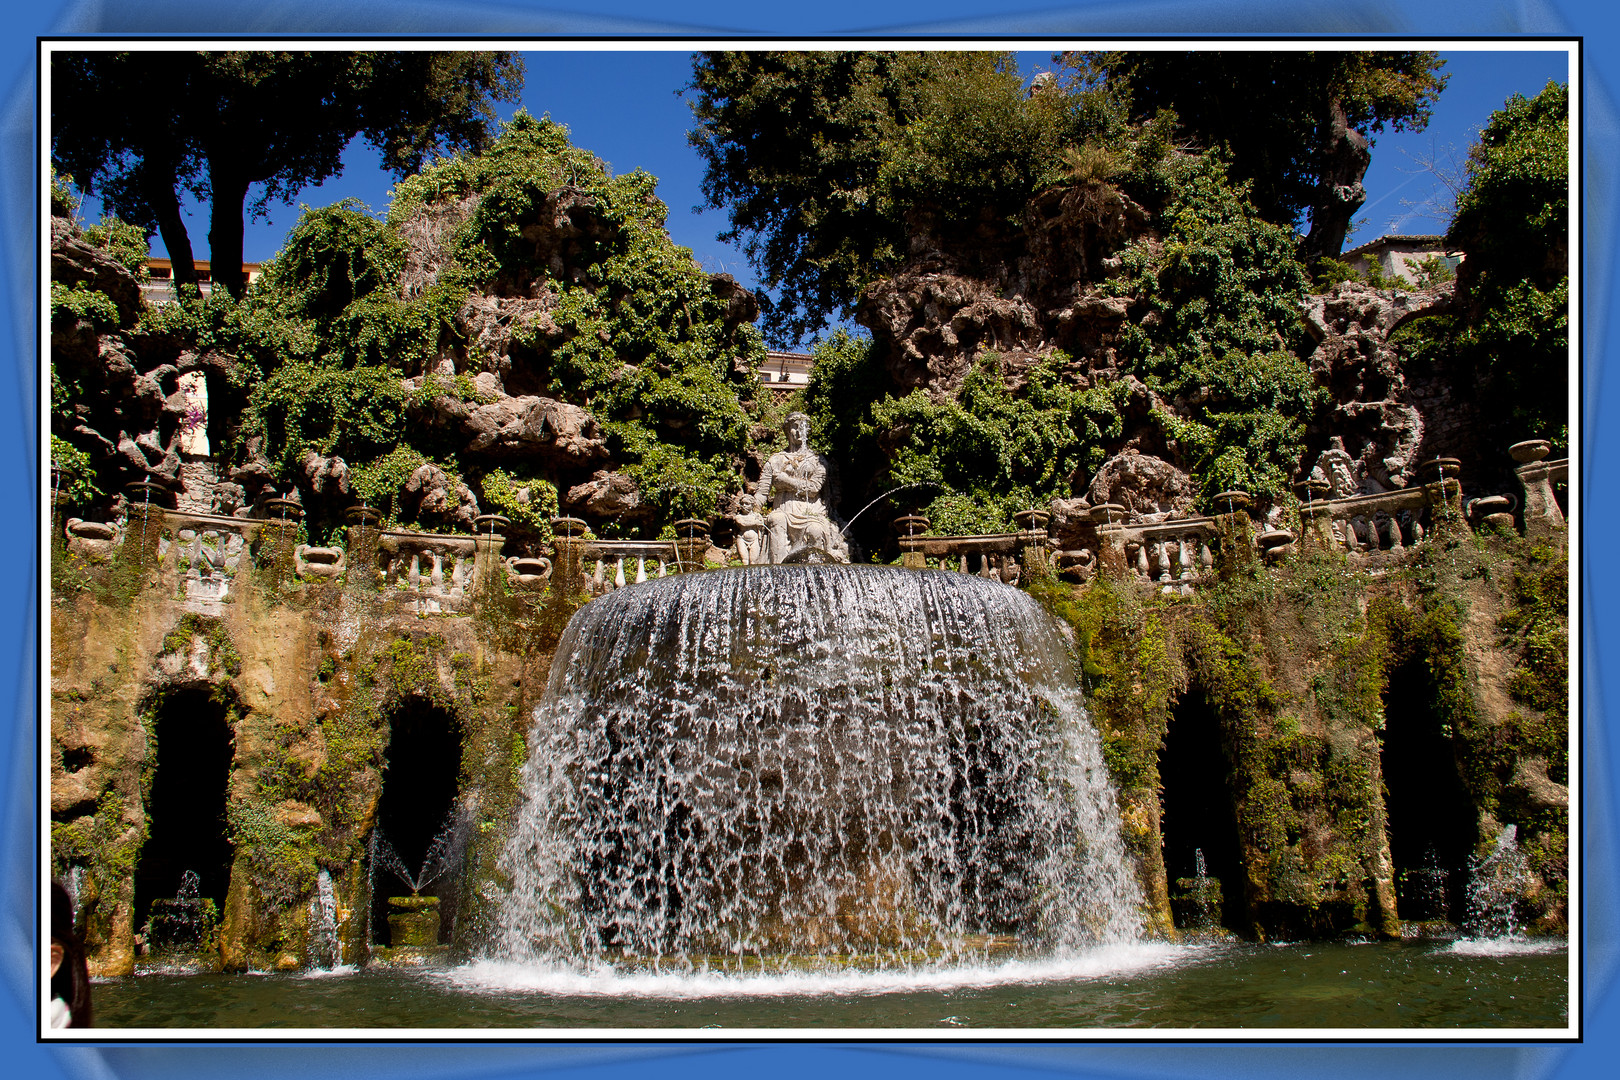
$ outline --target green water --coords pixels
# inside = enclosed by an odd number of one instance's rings
[[[1523,942],[1494,947],[1438,942],[1174,946],[1134,946],[1061,964],[990,967],[968,971],[752,978],[679,974],[589,977],[485,963],[437,972],[383,968],[304,975],[146,975],[97,983],[94,996],[98,1026],[130,1028],[893,1028],[949,1030],[955,1028],[1564,1028],[1568,1017],[1568,952],[1562,942]]]

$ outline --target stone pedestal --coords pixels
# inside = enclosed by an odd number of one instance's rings
[[[1247,512],[1240,509],[1233,512],[1214,515],[1213,519],[1218,531],[1218,552],[1216,558],[1217,573],[1224,579],[1228,579],[1252,566],[1257,557],[1252,521]]]
[[[1525,495],[1523,514],[1526,536],[1545,536],[1566,527],[1565,517],[1558,505],[1552,485],[1558,465],[1567,476],[1567,460],[1559,462],[1537,461],[1522,465],[1515,470],[1524,488]]]
[[[1131,569],[1126,550],[1126,531],[1122,525],[1099,525],[1096,531],[1098,542],[1098,561],[1100,572],[1113,577],[1126,577]]]
[[[439,898],[430,896],[389,897],[388,903],[391,910],[388,918],[391,946],[397,949],[404,946],[419,947],[437,946],[440,927]]]

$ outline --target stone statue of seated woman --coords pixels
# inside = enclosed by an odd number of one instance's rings
[[[849,554],[841,531],[831,518],[822,497],[828,478],[827,460],[808,446],[809,419],[804,413],[792,413],[783,422],[789,446],[770,457],[755,488],[755,499],[771,508],[765,515],[765,560],[771,563],[821,562],[849,563]]]

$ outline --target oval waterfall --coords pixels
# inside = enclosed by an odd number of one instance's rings
[[[1054,954],[1137,937],[1141,899],[1120,842],[1118,816],[1100,751],[1058,625],[1021,591],[963,574],[866,566],[760,566],[681,575],[619,590],[580,609],[564,633],[530,737],[523,810],[502,864],[512,883],[493,948],[502,958],[575,963],[674,961],[720,967],[763,958],[904,965],[1008,955]]]

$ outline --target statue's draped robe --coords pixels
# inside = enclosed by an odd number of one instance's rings
[[[788,553],[808,539],[824,549],[829,546],[834,528],[821,496],[827,477],[826,463],[818,453],[806,447],[796,451],[782,451],[772,455],[766,465],[756,488],[757,496],[769,500],[771,509],[766,516],[768,561],[780,564]]]

